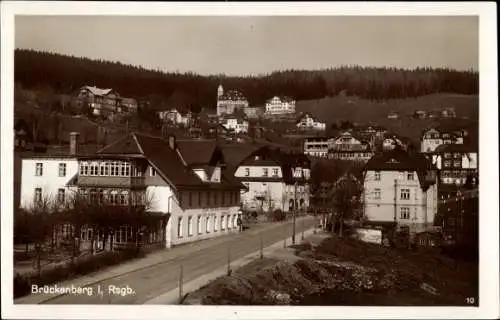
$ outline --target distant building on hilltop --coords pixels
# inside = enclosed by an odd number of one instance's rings
[[[77,105],[81,107],[86,107],[90,108],[93,115],[107,118],[122,113],[129,113],[137,111],[137,101],[134,99],[121,97],[114,89],[103,89],[92,86],[82,86],[76,95],[75,100]]]
[[[421,153],[431,153],[435,151],[438,146],[445,144],[464,144],[464,138],[466,138],[468,134],[468,130],[457,128],[452,128],[444,126],[435,126],[427,129],[423,132],[421,140]]]
[[[237,117],[230,117],[228,116],[221,120],[221,125],[229,131],[231,131],[237,134],[241,133],[245,134],[248,133],[249,128],[249,124],[248,120],[239,118]]]
[[[397,119],[399,118],[399,114],[396,112],[392,111],[388,114],[387,118],[390,119]]]
[[[243,96],[243,94],[236,90],[232,90],[225,92],[222,85],[219,85],[217,93],[217,115],[220,116],[226,114],[232,114],[238,109],[244,110],[245,107],[246,109],[249,105],[247,98]]]
[[[265,115],[268,116],[278,115],[293,114],[295,113],[295,107],[296,101],[289,97],[281,97],[275,96],[266,102],[265,109]]]
[[[329,141],[329,158],[342,160],[359,161],[368,161],[373,155],[370,145],[367,141],[364,141],[360,138],[355,136],[350,132],[345,132],[334,138]]]

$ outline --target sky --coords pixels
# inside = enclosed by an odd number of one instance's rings
[[[447,67],[460,70],[478,70],[479,61],[479,18],[472,16],[291,16],[160,16],[153,17],[105,16],[15,16],[15,47],[33,49],[98,59],[110,60],[170,72],[192,72],[200,74],[256,75],[284,69],[320,69],[344,65],[381,66],[411,68],[427,66],[434,67]]]

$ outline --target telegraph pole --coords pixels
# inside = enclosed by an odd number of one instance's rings
[[[296,220],[297,202],[297,181],[295,181],[294,190],[294,209],[292,219],[293,217],[293,227],[292,240],[292,244],[295,245],[295,241],[296,225]]]

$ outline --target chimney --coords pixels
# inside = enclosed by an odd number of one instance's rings
[[[70,155],[76,155],[78,152],[78,141],[79,133],[77,132],[71,132],[70,135],[70,149],[69,151]]]
[[[168,142],[169,146],[172,150],[175,150],[176,143],[176,139],[174,135],[170,135],[168,138]]]

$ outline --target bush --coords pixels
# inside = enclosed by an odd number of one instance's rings
[[[273,221],[284,221],[286,217],[286,213],[279,209],[273,211],[272,216]]]
[[[14,298],[18,298],[29,294],[33,284],[40,286],[47,285],[66,280],[78,275],[85,275],[103,268],[121,263],[125,261],[144,256],[142,251],[137,252],[137,248],[128,248],[124,250],[116,252],[106,252],[101,254],[88,256],[73,263],[68,262],[66,264],[42,271],[42,272],[39,278],[36,274],[30,274],[22,275],[17,273],[14,277]]]

